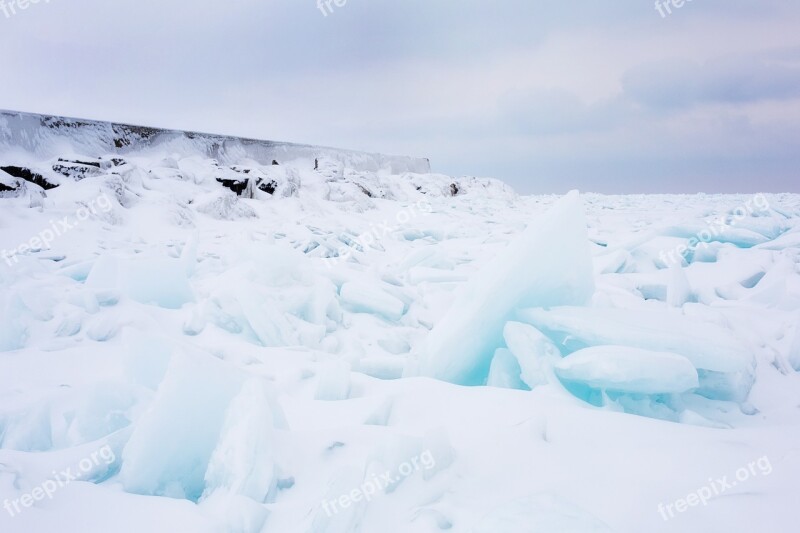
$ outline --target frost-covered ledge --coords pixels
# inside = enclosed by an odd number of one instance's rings
[[[150,150],[165,150],[214,158],[224,165],[236,164],[246,158],[267,166],[273,161],[282,162],[317,158],[336,161],[353,170],[374,172],[385,169],[394,175],[409,172],[425,174],[431,172],[429,159],[368,153],[333,148],[166,129],[20,112],[0,110],[0,151],[27,151],[39,157],[48,158],[65,154],[65,148],[73,151],[76,156],[96,157],[113,154],[122,155]]]

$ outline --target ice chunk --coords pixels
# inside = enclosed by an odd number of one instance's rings
[[[18,296],[8,293],[6,288],[0,289],[0,352],[15,350],[24,347],[27,339],[27,330],[21,318],[24,307]]]
[[[411,284],[417,285],[425,282],[432,283],[462,282],[467,280],[466,275],[447,270],[425,267],[415,267],[408,270],[408,279]]]
[[[556,374],[563,380],[580,382],[594,388],[630,393],[654,394],[682,393],[699,387],[698,372],[686,357],[666,352],[657,352],[622,346],[598,346],[577,351],[556,364]]]
[[[53,446],[51,413],[49,408],[46,404],[42,403],[28,409],[6,412],[0,409],[0,449],[15,450],[33,452],[50,450]]]
[[[111,289],[119,289],[130,298],[143,304],[152,304],[171,309],[180,309],[184,304],[194,300],[193,293],[186,276],[185,266],[177,259],[157,257],[137,258],[123,260],[107,255],[97,260],[86,281],[87,286],[94,288]]]
[[[552,341],[531,325],[517,322],[508,322],[504,328],[503,334],[507,345],[519,363],[522,381],[530,388],[552,381],[552,366],[561,359],[561,353]]]
[[[399,320],[403,316],[405,309],[405,304],[400,300],[381,289],[380,285],[357,281],[343,283],[340,294],[342,302],[355,312],[362,312],[380,315],[390,320],[395,321]]]
[[[516,357],[507,348],[498,348],[492,360],[487,381],[487,386],[523,390],[529,389],[522,380],[520,376],[522,371]]]
[[[495,349],[503,344],[503,326],[512,316],[515,309],[528,306],[581,305],[589,301],[593,292],[593,276],[586,221],[579,193],[573,191],[554,205],[549,212],[531,221],[526,230],[461,288],[449,311],[432,330],[421,352],[421,374],[460,384],[477,385],[485,382]]]
[[[185,268],[178,260],[167,258],[143,258],[137,260],[126,262],[123,290],[133,299],[141,303],[152,304],[171,309],[179,309],[183,304],[193,301],[194,297],[186,276]]]
[[[261,343],[267,347],[290,346],[299,344],[300,340],[296,329],[285,315],[274,299],[263,295],[253,290],[246,290],[242,288],[236,291],[238,301],[244,316]]]
[[[124,451],[121,478],[123,485],[128,492],[147,495],[156,495],[197,500],[205,489],[204,479],[212,455],[217,445],[230,402],[242,388],[243,376],[239,370],[214,358],[176,353],[173,358],[165,378],[149,410],[138,422]]]
[[[121,429],[130,425],[129,410],[136,403],[136,399],[130,388],[121,383],[113,382],[104,382],[91,386],[88,390],[75,391],[75,406],[69,410],[71,418],[63,439],[59,432],[54,431],[54,447],[72,447],[95,441],[112,434]]]
[[[270,494],[276,487],[276,470],[273,454],[274,439],[273,434],[274,423],[270,401],[264,381],[254,378],[245,382],[240,393],[233,399],[229,405],[218,444],[211,457],[205,476],[206,488],[204,498],[218,491],[230,495],[239,495],[244,496],[258,503],[266,503]]]
[[[199,239],[199,233],[194,233],[186,242],[181,253],[180,259],[186,273],[187,277],[193,276],[196,270],[197,262],[197,251]]]
[[[680,307],[691,299],[691,289],[687,278],[683,268],[680,264],[674,263],[669,270],[669,279],[667,287],[667,293],[666,304],[672,307]]]
[[[737,228],[730,226],[726,226],[723,231],[719,231],[708,224],[704,225],[699,222],[695,223],[670,227],[663,230],[663,235],[678,237],[689,239],[690,247],[695,248],[700,242],[700,245],[711,242],[729,243],[734,245],[739,248],[750,248],[770,240],[762,234],[743,228]]]
[[[789,357],[789,361],[793,368],[799,372],[800,372],[800,318],[797,318],[797,324],[794,330],[794,341],[790,346]]]

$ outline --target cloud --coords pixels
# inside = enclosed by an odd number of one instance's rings
[[[0,22],[3,79],[0,83],[0,107],[368,150],[429,156],[439,172],[494,175],[527,192],[593,183],[592,190],[665,190],[679,183],[685,190],[723,188],[730,168],[743,175],[765,169],[758,179],[737,181],[783,187],[784,178],[800,166],[800,77],[799,3],[773,0],[696,1],[665,19],[645,0],[510,0],[492,3],[481,0],[349,0],[325,18],[312,0],[198,0],[190,4],[147,0],[53,0]]]
[[[625,95],[632,100],[650,107],[662,109],[681,108],[706,103],[740,104],[771,100],[791,99],[800,97],[800,49],[793,48],[757,54],[745,54],[721,57],[701,63],[690,59],[677,59],[649,63],[632,69],[623,76],[622,83]]]

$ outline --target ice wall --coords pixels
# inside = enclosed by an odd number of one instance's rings
[[[111,154],[120,155],[151,149],[182,153],[187,156],[194,154],[217,159],[223,164],[230,165],[249,159],[268,166],[274,160],[279,162],[301,159],[322,159],[339,162],[352,169],[362,171],[390,170],[394,175],[405,172],[430,173],[430,164],[428,159],[367,153],[323,147],[156,128],[115,123],[0,110],[0,151],[21,149],[44,159],[64,155],[66,149],[72,150],[75,155],[94,157]]]

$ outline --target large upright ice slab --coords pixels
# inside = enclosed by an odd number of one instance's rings
[[[592,265],[588,241],[587,226],[581,199],[577,191],[573,191],[554,205],[549,212],[532,220],[527,229],[493,260],[484,266],[460,291],[448,312],[431,332],[420,354],[420,369],[422,374],[455,383],[470,385],[481,385],[486,378],[494,351],[503,344],[503,327],[513,315],[514,310],[523,307],[585,304],[594,292]]]
[[[211,458],[218,444],[231,402],[240,392],[244,379],[243,374],[232,366],[211,357],[196,357],[180,353],[174,356],[166,376],[148,412],[137,421],[135,429],[124,451],[121,478],[124,487],[128,492],[197,500],[206,489],[205,478]],[[218,475],[212,479],[223,479]]]
[[[244,496],[258,503],[265,503],[276,482],[273,443],[273,429],[275,424],[269,397],[263,379],[253,378],[245,382],[240,393],[230,402],[217,446],[212,455],[205,475],[206,489],[204,496],[208,497],[216,491]]]
[[[27,331],[20,318],[22,304],[17,296],[6,293],[0,293],[0,352],[15,350],[24,347],[27,337]]]

